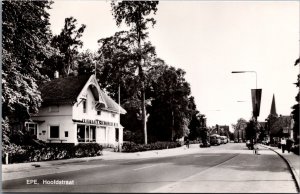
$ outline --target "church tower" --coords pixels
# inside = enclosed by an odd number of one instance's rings
[[[276,112],[275,98],[275,96],[273,93],[273,97],[271,106],[270,115],[277,117],[278,116]]]

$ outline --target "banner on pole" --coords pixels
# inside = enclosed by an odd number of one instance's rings
[[[260,112],[260,107],[261,99],[262,89],[251,89],[252,103],[253,111],[253,115],[254,117],[258,117]]]

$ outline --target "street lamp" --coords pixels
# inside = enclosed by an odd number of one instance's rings
[[[256,77],[256,90],[257,88],[257,72],[255,71],[232,71],[232,73],[255,73]]]
[[[259,116],[259,112],[261,96],[261,89],[257,89],[257,72],[255,71],[232,71],[232,73],[255,73],[256,79],[256,89],[251,89],[252,101],[253,111],[253,115],[255,126],[257,122],[257,117]],[[250,139],[252,146],[253,144],[253,140],[251,137],[251,141]],[[255,133],[255,139],[257,138],[256,131]]]

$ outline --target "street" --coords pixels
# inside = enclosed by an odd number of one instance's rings
[[[213,193],[217,192],[224,193],[296,193],[297,189],[286,164],[278,155],[271,151],[262,147],[259,150],[259,155],[254,155],[252,150],[248,150],[243,143],[227,143],[229,144],[207,148],[199,148],[198,153],[188,154],[184,154],[184,149],[182,154],[176,156],[157,158],[150,158],[126,160],[97,160],[86,162],[67,164],[39,169],[48,172],[41,176],[29,177],[13,180],[8,180],[3,182],[3,192],[98,192],[102,193],[117,192],[164,192],[168,193],[177,192]],[[74,181],[74,185],[64,185],[42,184],[53,180]],[[27,180],[37,180],[37,184],[27,184]]]

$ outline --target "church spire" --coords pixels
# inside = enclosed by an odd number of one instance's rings
[[[275,96],[273,93],[273,97],[271,106],[270,115],[276,116],[277,117],[278,116],[276,112],[275,98]]]

